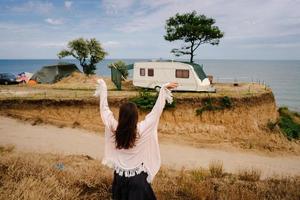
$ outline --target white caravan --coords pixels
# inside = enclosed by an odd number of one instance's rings
[[[171,82],[176,82],[180,85],[174,90],[183,91],[195,91],[216,92],[215,88],[211,86],[210,82],[203,70],[202,66],[194,63],[181,62],[169,61],[171,62],[163,61],[157,62],[138,62],[134,63],[133,68],[133,85],[139,87],[148,88],[152,88],[158,90],[164,83]]]

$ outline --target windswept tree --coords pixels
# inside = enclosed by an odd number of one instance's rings
[[[218,27],[214,26],[215,20],[211,18],[208,18],[204,15],[198,15],[196,11],[189,13],[181,14],[177,13],[175,16],[171,17],[166,21],[166,25],[165,27],[166,31],[166,35],[163,37],[168,41],[173,41],[180,40],[184,41],[184,45],[179,49],[175,48],[170,52],[175,54],[175,56],[190,55],[190,62],[192,62],[195,55],[195,51],[197,50],[200,45],[207,43],[213,45],[218,45],[221,37],[223,37],[224,33],[220,31]]]
[[[95,38],[89,39],[91,40],[80,38],[73,40],[68,43],[68,48],[59,52],[58,55],[59,59],[69,56],[71,56],[79,60],[81,67],[82,65],[83,71],[86,75],[95,74],[96,66],[98,62],[102,61],[107,54],[101,46],[100,42],[98,42]]]

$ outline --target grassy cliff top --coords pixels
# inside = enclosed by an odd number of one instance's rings
[[[54,84],[21,85],[0,86],[0,99],[57,99],[61,100],[66,99],[92,99],[95,88],[95,76],[88,77],[78,73],[75,73],[70,76]],[[214,86],[217,91],[216,93],[186,92],[174,92],[174,97],[179,99],[209,97],[220,97],[224,96],[235,97],[249,97],[272,92],[271,89],[263,84],[253,83],[241,83],[237,86],[235,86],[231,83],[215,83]],[[122,84],[122,91],[117,91],[109,77],[102,77],[106,82],[109,90],[108,94],[109,98],[130,98],[138,95],[140,89],[133,86],[132,81],[124,81]]]

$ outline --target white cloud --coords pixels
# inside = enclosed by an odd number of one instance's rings
[[[55,7],[54,1],[46,0],[41,1],[35,0],[25,0],[20,3],[1,7],[10,10],[4,14],[0,21],[0,44],[6,44],[7,48],[1,47],[0,56],[9,55],[5,50],[12,52],[18,44],[23,45],[25,49],[32,49],[32,54],[41,55],[42,51],[50,56],[56,55],[55,50],[63,46],[62,41],[67,41],[79,37],[91,38],[95,37],[102,42],[103,46],[112,56],[127,57],[149,57],[170,56],[170,49],[181,46],[181,41],[169,43],[163,39],[165,20],[179,12],[183,13],[195,10],[199,13],[216,19],[216,25],[225,32],[225,36],[218,47],[208,46],[201,50],[198,56],[213,58],[247,58],[247,53],[250,52],[249,56],[262,58],[271,55],[272,52],[281,51],[283,56],[292,57],[299,59],[295,52],[299,52],[300,32],[300,0],[269,0],[265,1],[257,0],[248,1],[244,0],[234,0],[230,1],[222,0],[144,0],[104,0],[98,1],[90,0],[80,1],[68,0],[60,1],[61,7]],[[76,10],[76,16],[70,18],[67,9]],[[81,9],[77,10],[76,4],[83,5]],[[42,18],[30,14],[42,14]],[[30,55],[25,50],[23,56]],[[10,19],[8,14],[15,16]],[[129,46],[133,51],[127,51]],[[19,22],[17,18],[23,18]],[[255,48],[262,51],[254,51]],[[14,52],[10,54],[17,56]],[[99,4],[102,7],[100,11]]]
[[[144,15],[137,18],[132,18],[127,22],[119,25],[118,30],[125,32],[140,32],[149,31],[155,29],[163,29],[166,20],[177,13],[192,12],[190,11],[195,10],[200,14],[204,14],[209,17],[216,19],[216,25],[220,27],[221,30],[225,32],[225,37],[233,38],[254,37],[264,37],[278,35],[300,34],[300,26],[296,26],[295,24],[300,24],[300,14],[298,11],[300,8],[300,1],[290,0],[283,1],[279,0],[259,1],[261,0],[245,1],[238,0],[233,1],[215,0],[214,1],[208,0],[187,0],[183,1],[177,0],[172,1],[168,0],[157,1],[143,0],[142,2],[150,8],[155,8],[150,14],[145,11]]]
[[[211,4],[209,0],[204,0],[200,2],[197,0],[189,0],[183,1],[177,0],[169,1],[171,0],[155,1],[143,0],[142,3],[146,6],[152,8],[156,8],[150,14],[145,11],[144,15],[137,18],[134,18],[130,21],[122,25],[117,29],[126,32],[140,32],[149,30],[157,28],[161,28],[164,27],[165,21],[170,17],[174,15],[178,12],[182,13],[185,12],[189,12],[193,10],[200,10],[205,7]]]
[[[156,8],[162,6],[170,5],[171,4],[176,3],[179,1],[177,0],[159,0],[155,1],[151,0],[141,0],[141,3],[151,8]]]
[[[66,9],[70,9],[72,6],[73,2],[71,1],[66,1],[65,0],[64,5]]]
[[[260,48],[298,48],[300,47],[300,43],[299,42],[295,43],[286,43],[280,42],[278,43],[272,43],[268,44],[254,43],[242,45],[240,45],[241,47],[257,49]]]
[[[45,14],[50,12],[52,11],[54,7],[52,3],[48,2],[47,2],[29,1],[23,4],[14,6],[10,8],[13,12],[36,12],[41,14]]]
[[[134,1],[135,0],[103,0],[101,5],[104,9],[107,14],[112,15],[117,14],[121,12],[125,11],[131,7],[133,5]]]
[[[10,37],[17,34],[23,35],[26,33],[33,33],[31,32],[36,31],[40,30],[40,29],[39,25],[31,23],[25,23],[27,24],[22,23],[22,24],[19,23],[3,22],[0,21],[0,28],[1,38],[4,39],[6,38],[4,37]]]
[[[46,21],[44,22],[46,22],[52,25],[62,25],[64,23],[63,20],[59,19],[48,18],[44,20]]]
[[[4,41],[0,43],[4,44],[2,45],[9,47],[7,46],[15,47],[16,45],[20,45],[29,47],[34,48],[62,48],[67,46],[67,43],[65,42],[58,42],[40,41],[23,41],[21,44],[20,41]]]
[[[115,48],[120,46],[120,43],[117,41],[107,41],[103,43],[103,47],[106,48]]]
[[[63,48],[67,46],[67,42],[38,42],[40,43],[35,43],[36,46],[40,47],[55,48]]]

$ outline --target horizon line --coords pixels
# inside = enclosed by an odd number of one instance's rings
[[[300,59],[268,59],[264,59],[242,58],[204,58],[202,59],[194,59],[195,61],[208,60],[234,60],[259,61],[300,61]],[[106,58],[101,61],[106,60],[175,60],[173,61],[180,60],[190,60],[188,59],[180,59],[162,58]],[[75,58],[67,58],[63,59],[55,58],[0,58],[0,60],[78,60]],[[101,62],[100,60],[99,64]]]

